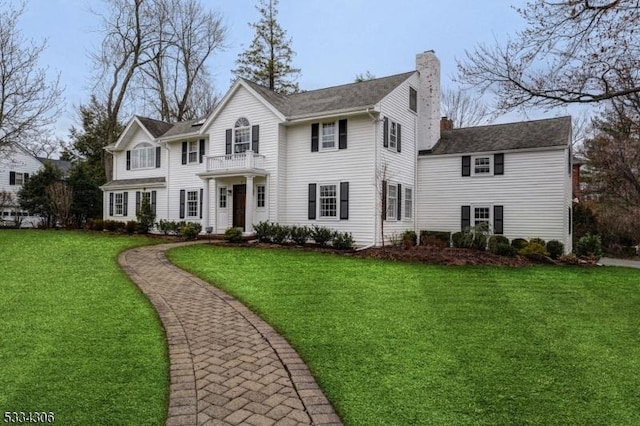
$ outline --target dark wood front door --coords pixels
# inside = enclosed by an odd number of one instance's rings
[[[245,216],[246,194],[246,184],[240,185],[233,185],[233,227],[237,227],[241,228],[245,231]]]

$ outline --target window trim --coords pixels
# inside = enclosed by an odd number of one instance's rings
[[[13,172],[14,174],[14,184],[13,182],[12,186],[23,186],[25,183],[25,179],[24,177],[26,173],[24,172]]]
[[[134,146],[131,150],[131,157],[130,170],[139,170],[156,169],[156,147],[149,142],[141,142]],[[146,163],[143,166],[142,161],[142,157],[143,151],[147,153],[144,154]]]
[[[401,142],[401,123],[398,121],[388,116],[384,116],[383,133],[383,147],[390,152],[401,153],[401,149],[398,147]],[[393,137],[393,143],[392,140],[392,135]]]
[[[266,208],[266,184],[257,184],[256,187],[256,208],[262,209]]]
[[[319,128],[319,152],[325,152],[334,151],[338,150],[338,121],[329,121],[327,122],[321,122]],[[333,126],[333,146],[329,147],[324,146],[325,141],[324,140],[324,132],[325,126]]]
[[[316,216],[318,220],[338,221],[340,217],[339,209],[340,195],[340,187],[339,182],[318,182],[317,185],[317,216]],[[333,198],[334,200],[333,207],[334,205],[334,215],[330,216],[322,214],[322,199],[323,201],[322,192],[322,187],[333,186],[334,188],[334,195],[331,197],[323,197],[326,198]]]
[[[233,127],[232,150],[232,154],[238,154],[246,152],[252,150],[252,129],[251,124],[246,117],[241,117],[236,120]],[[246,141],[238,142],[238,137],[241,131],[243,136],[246,135]],[[246,145],[246,149],[240,150],[239,147]]]
[[[195,164],[199,163],[199,148],[200,144],[199,140],[190,140],[185,142],[187,142],[187,152],[186,150],[187,158],[187,164]],[[193,162],[192,159],[192,154],[194,157]],[[192,143],[194,148],[193,150],[192,148]]]
[[[120,216],[120,217],[124,216],[124,192],[114,192],[114,205],[113,216]],[[118,201],[118,198],[120,198],[120,201]]]
[[[199,218],[199,207],[200,203],[199,194],[199,189],[186,189],[185,192],[185,218],[194,219]],[[195,203],[195,214],[191,215],[190,207],[190,203]],[[190,194],[195,194],[195,200],[190,200],[189,198]]]
[[[471,157],[471,176],[494,176],[494,155],[476,155]],[[488,163],[489,170],[485,173],[478,173],[476,170],[477,164],[476,166],[476,161],[481,159],[488,159],[489,165]]]
[[[403,186],[404,191],[403,198],[403,210],[404,208],[403,217],[404,220],[413,220],[413,215],[414,195],[413,186]],[[406,203],[409,201],[412,202],[410,206]],[[409,192],[411,195],[409,198],[407,195]],[[409,212],[409,215],[406,213]]]
[[[228,207],[228,201],[227,192],[228,190],[226,186],[221,186],[220,188],[219,186],[218,203],[218,208],[221,209],[227,209]]]
[[[398,210],[397,206],[398,192],[397,193],[398,184],[395,182],[390,182],[388,181],[386,185],[386,221],[397,221],[397,210]],[[390,194],[391,192],[390,190],[393,186],[395,194],[392,203],[390,200],[392,199]],[[393,215],[390,215],[390,208],[394,209],[393,210]]]
[[[477,210],[482,209],[487,209],[488,213],[488,217],[486,219],[489,230],[493,230],[494,226],[493,225],[493,204],[471,204],[470,225],[473,226],[478,226],[476,215]],[[479,221],[484,223],[484,220]]]
[[[418,98],[417,89],[411,86],[409,86],[409,110],[414,113],[417,113],[418,105]],[[413,100],[414,102],[411,101]],[[413,108],[411,107],[414,106]]]

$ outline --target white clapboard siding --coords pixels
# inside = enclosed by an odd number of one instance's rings
[[[18,192],[22,189],[22,185],[10,185],[10,178],[11,172],[33,175],[39,171],[44,167],[42,163],[32,155],[17,147],[13,148],[7,147],[0,157],[0,192],[5,191],[11,194],[13,202],[12,206],[5,206],[4,211],[0,208],[0,218],[6,221],[12,221],[16,218],[15,214],[23,211],[19,207]],[[36,216],[22,216],[22,227],[34,227],[39,224],[40,218]]]
[[[201,222],[199,214],[195,217],[188,217],[180,218],[180,191],[199,191],[204,188],[204,183],[196,174],[205,171],[205,160],[201,163],[197,162],[193,163],[182,164],[182,141],[165,143],[169,153],[169,173],[167,179],[167,191],[166,218],[170,220],[183,220],[197,222]],[[198,141],[205,138],[205,154],[207,151],[208,142],[205,136],[187,139],[186,137],[184,141]]]
[[[564,243],[566,248],[571,248],[568,227],[568,196],[566,180],[570,183],[570,176],[567,169],[567,149],[521,152],[513,151],[504,153],[504,175],[491,176],[461,177],[461,155],[421,156],[418,160],[418,189],[417,193],[418,225],[419,230],[451,231],[456,232],[461,230],[461,205],[489,206],[500,205],[504,206],[504,235],[510,239],[539,237],[548,240],[558,240]]]
[[[166,150],[154,140],[149,138],[148,134],[142,129],[138,127],[121,151],[114,152],[113,161],[113,180],[134,179],[166,176],[167,172],[166,155]],[[144,142],[149,143],[154,147],[161,146],[162,159],[161,159],[160,168],[153,168],[134,170],[126,170],[126,151],[131,150],[137,145]],[[137,124],[132,125],[137,126]]]

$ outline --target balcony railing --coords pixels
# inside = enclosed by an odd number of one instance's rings
[[[263,155],[257,154],[251,151],[247,151],[243,153],[206,157],[206,172],[218,172],[264,169],[265,158]]]

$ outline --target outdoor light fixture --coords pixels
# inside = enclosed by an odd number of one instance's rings
[[[213,227],[209,226],[207,227],[205,227],[205,231],[208,237],[208,238],[210,244],[210,237],[213,231]]]

